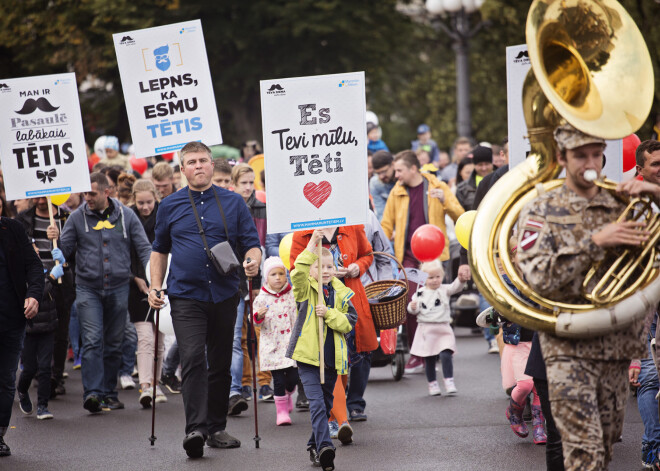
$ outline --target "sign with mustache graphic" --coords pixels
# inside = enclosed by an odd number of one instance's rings
[[[201,141],[208,145],[222,144],[222,138],[202,29],[201,22],[197,20],[188,22],[114,34],[113,36],[122,85],[136,157],[145,157],[177,151],[190,141]]]
[[[0,160],[5,178],[5,187],[8,200],[90,191],[90,181],[76,79],[74,73],[61,74],[1,80],[6,86],[0,94]]]
[[[334,226],[363,224],[367,222],[368,206],[368,188],[365,80],[364,72],[260,81],[265,171],[268,194],[267,217],[269,234]]]

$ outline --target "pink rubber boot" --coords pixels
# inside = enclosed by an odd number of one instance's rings
[[[505,414],[510,423],[511,428],[515,434],[522,438],[528,437],[529,432],[528,428],[522,416],[524,408],[524,403],[522,406],[512,399],[510,401],[510,406],[506,410]]]
[[[288,400],[288,411],[290,414],[293,410],[294,406],[293,395],[296,391],[298,387],[294,387],[294,390],[290,392],[288,391],[284,391],[286,392],[286,396]]]
[[[288,406],[289,399],[285,396],[274,396],[277,414],[276,423],[278,426],[283,425],[291,425],[291,419],[289,415]]]

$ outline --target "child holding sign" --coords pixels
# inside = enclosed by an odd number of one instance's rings
[[[357,315],[349,301],[355,294],[335,276],[334,260],[330,251],[324,248],[321,255],[321,278],[322,286],[319,290],[319,281],[317,247],[323,236],[321,230],[314,230],[306,248],[296,259],[295,268],[291,273],[294,295],[298,305],[298,317],[291,338],[287,353],[287,357],[297,361],[299,374],[309,401],[313,431],[308,443],[308,449],[312,463],[321,466],[324,471],[334,470],[335,449],[330,438],[327,422],[332,407],[333,391],[338,374],[346,374],[348,369],[348,354],[344,334],[350,331],[352,327],[347,314]],[[320,348],[323,348],[325,382],[321,384],[319,362]],[[320,345],[317,318],[324,318],[323,335],[323,346]],[[319,301],[319,291],[323,294],[324,301]]]

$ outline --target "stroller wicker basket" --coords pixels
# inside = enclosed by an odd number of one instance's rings
[[[405,290],[393,300],[370,304],[370,308],[373,320],[376,328],[382,330],[394,328],[404,323],[406,319],[408,290],[408,282],[407,275],[403,267],[395,257],[385,252],[372,252],[373,255],[382,255],[390,258],[394,260],[404,274],[405,281],[399,280],[382,280],[373,282],[365,286],[365,291],[368,298],[372,298],[378,294],[396,285],[400,286]]]

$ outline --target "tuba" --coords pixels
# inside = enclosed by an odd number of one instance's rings
[[[479,206],[470,236],[469,261],[474,281],[483,295],[495,309],[505,314],[508,319],[530,329],[548,332],[561,337],[588,338],[623,329],[644,315],[660,301],[660,278],[655,264],[656,254],[653,242],[641,251],[630,250],[611,254],[618,267],[630,268],[632,283],[617,283],[619,276],[598,283],[598,293],[585,293],[584,304],[568,304],[545,299],[533,291],[517,272],[511,259],[508,241],[522,208],[541,193],[562,186],[563,180],[556,179],[561,170],[556,158],[557,151],[553,130],[565,120],[584,133],[608,139],[622,138],[638,130],[649,114],[653,99],[654,79],[650,56],[640,32],[632,19],[616,0],[535,0],[529,10],[526,27],[528,53],[532,66],[523,85],[523,106],[531,148],[528,158],[499,179]],[[498,256],[504,271],[516,287],[538,306],[532,306],[514,294],[502,280],[497,265]],[[645,214],[639,209],[640,201],[630,201],[632,217],[651,219],[649,204]],[[596,183],[611,192],[616,186],[613,181],[605,180]],[[589,282],[599,267],[591,267]]]

